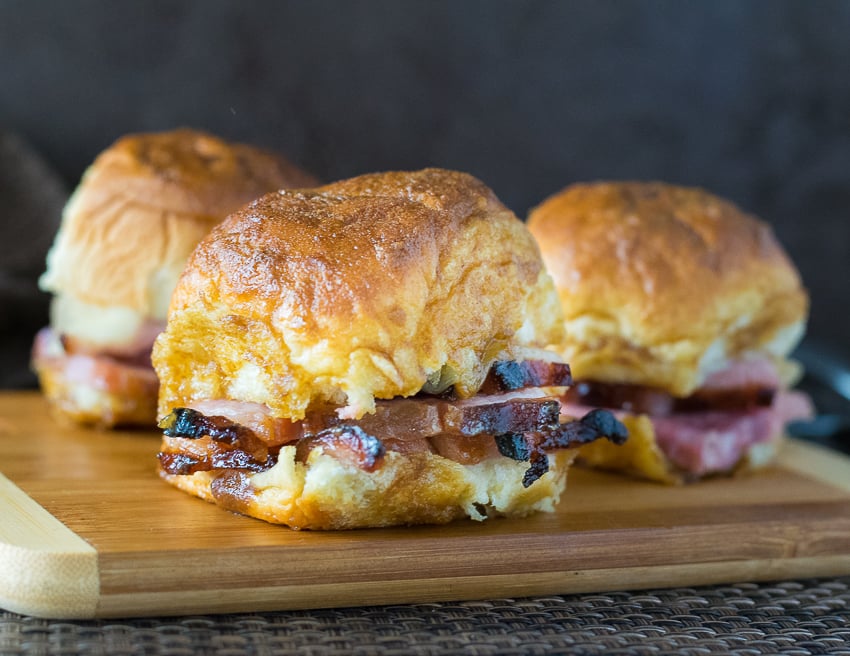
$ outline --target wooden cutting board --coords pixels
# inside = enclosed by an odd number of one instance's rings
[[[165,485],[153,472],[159,437],[155,432],[102,432],[63,427],[52,420],[42,399],[34,393],[0,393],[0,608],[55,619],[277,610],[584,592],[850,574],[850,458],[798,442],[789,443],[776,467],[758,474],[675,488],[573,469],[560,511],[523,520],[462,521],[447,526],[302,533],[230,513]]]

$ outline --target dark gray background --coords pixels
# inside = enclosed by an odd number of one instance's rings
[[[326,180],[377,170],[437,165],[470,171],[483,180],[521,216],[541,199],[573,181],[604,178],[658,179],[706,187],[770,221],[801,270],[813,300],[810,335],[847,351],[850,255],[850,2],[686,0],[573,2],[439,1],[309,2],[167,1],[149,2],[0,0],[0,129],[23,135],[72,189],[86,165],[121,133],[188,125],[275,148]],[[43,319],[42,300],[26,312],[8,303],[0,312],[16,312],[22,320],[0,322],[5,331],[26,332]],[[50,217],[31,227],[29,234],[53,234]],[[43,260],[16,275],[33,279]],[[33,236],[32,251],[43,249],[43,241]]]

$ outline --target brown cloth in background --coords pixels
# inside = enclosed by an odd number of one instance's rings
[[[40,155],[19,137],[13,134],[0,132],[0,388],[17,388],[34,387],[36,379],[29,366],[30,352],[33,336],[38,329],[47,323],[49,296],[39,291],[37,285],[38,278],[44,270],[46,255],[60,222],[61,212],[68,194],[65,184]]]

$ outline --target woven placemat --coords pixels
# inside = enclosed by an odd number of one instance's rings
[[[289,654],[342,656],[361,655],[406,656],[432,654],[518,655],[557,654],[701,654],[720,653],[742,656],[777,654],[800,656],[827,654],[850,656],[850,577],[830,580],[811,580],[765,584],[744,583],[730,586],[465,602],[251,614],[87,621],[53,621],[0,612],[0,653],[4,656],[35,655],[185,656],[197,654],[220,656]]]

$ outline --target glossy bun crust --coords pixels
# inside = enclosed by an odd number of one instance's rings
[[[616,183],[575,184],[548,199],[530,213],[528,225],[540,245],[543,257],[558,289],[566,320],[566,339],[560,351],[570,364],[575,378],[652,385],[684,397],[700,385],[706,374],[746,352],[765,352],[781,360],[801,336],[809,303],[796,270],[766,224],[742,212],[732,204],[702,190],[659,183],[624,182]]]
[[[490,363],[498,357],[521,357],[527,348],[538,348],[562,341],[563,321],[553,283],[544,270],[536,244],[524,225],[480,182],[467,174],[437,169],[365,175],[315,189],[271,193],[235,213],[210,233],[193,254],[172,300],[167,329],[155,343],[154,363],[161,381],[159,413],[203,399],[232,399],[266,404],[275,416],[301,420],[309,407],[327,404],[342,408],[339,415],[354,419],[374,409],[374,399],[413,395],[423,389],[444,389],[452,383],[460,396],[475,394]]]
[[[265,193],[284,187],[311,186],[316,180],[278,156],[248,145],[229,143],[211,135],[189,129],[124,136],[96,158],[65,208],[61,227],[48,258],[48,270],[41,282],[45,290],[70,296],[92,306],[122,306],[147,317],[164,320],[171,292],[190,252],[207,232],[232,211]]]

